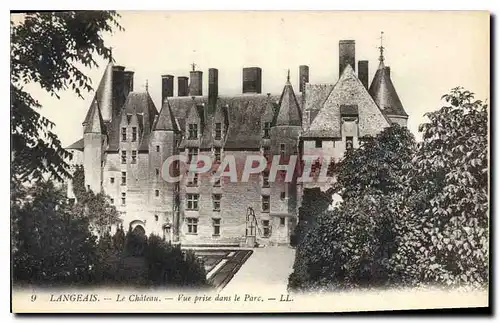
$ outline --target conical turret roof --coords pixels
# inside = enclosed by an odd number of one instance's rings
[[[170,105],[167,98],[164,100],[162,108],[154,125],[153,130],[162,130],[178,132],[179,130],[177,126],[177,123],[174,116]]]
[[[85,121],[87,122],[85,124],[84,133],[98,133],[102,134],[106,133],[105,128],[104,122],[102,117],[98,102],[94,99],[92,102],[91,106],[88,113],[89,119]]]
[[[287,82],[284,87],[279,103],[279,108],[278,113],[275,124],[278,126],[302,126],[301,112],[300,107],[297,100],[290,81],[289,70],[288,72]]]
[[[388,115],[392,115],[409,116],[404,109],[390,77],[390,67],[386,67],[382,59],[380,62],[379,67],[373,79],[369,89],[369,92],[375,102],[383,112],[384,114]]]

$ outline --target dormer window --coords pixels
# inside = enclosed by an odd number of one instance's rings
[[[267,139],[270,138],[270,134],[271,122],[264,122],[263,133],[263,138]]]
[[[122,141],[126,141],[127,139],[127,129],[126,127],[122,127]]]
[[[215,123],[215,140],[221,140],[222,138],[222,123]]]
[[[198,124],[189,124],[188,127],[188,139],[197,139],[198,137]]]
[[[137,140],[137,127],[132,127],[132,142],[138,141]]]

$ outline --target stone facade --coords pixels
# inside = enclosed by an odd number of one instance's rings
[[[311,156],[315,158],[312,174],[316,174],[318,167],[340,161],[347,149],[358,147],[361,137],[376,134],[392,122],[406,125],[407,115],[403,108],[390,79],[390,71],[383,63],[383,55],[379,68],[369,89],[359,79],[354,70],[355,58],[354,41],[348,41],[349,50],[342,50],[342,73],[333,84],[303,84],[301,93],[295,93],[288,76],[281,95],[261,94],[261,70],[256,68],[259,72],[252,87],[246,87],[240,96],[222,96],[218,94],[218,84],[212,84],[208,96],[202,96],[200,91],[192,92],[192,97],[173,97],[173,76],[168,75],[170,82],[162,82],[162,106],[159,113],[147,91],[143,93],[133,92],[133,73],[109,63],[83,124],[83,138],[67,148],[75,153],[72,163],[84,165],[86,187],[97,192],[105,192],[121,214],[124,228],[141,227],[147,235],[154,233],[170,241],[190,245],[272,245],[289,243],[290,234],[296,224],[302,189],[320,186],[326,190],[334,179],[334,174],[329,174],[330,183],[298,182],[304,158]],[[228,177],[217,178],[214,172],[216,168],[195,177],[185,172],[181,162],[173,163],[169,169],[163,169],[165,159],[179,154],[193,161],[204,155],[220,163],[226,155],[234,158],[239,181],[234,182]],[[264,172],[249,175],[248,181],[240,181],[247,156],[263,155],[269,162]],[[284,169],[295,157],[297,161],[289,182],[284,182],[279,175],[275,181],[269,181],[269,176],[279,168]],[[164,171],[172,176],[183,175],[182,181],[171,183],[163,179]],[[197,78],[190,84],[201,88],[201,71],[190,71]],[[68,198],[74,199],[71,183],[68,184]],[[309,76],[309,67],[301,66],[301,70]],[[218,82],[218,77],[211,77],[210,82]],[[277,156],[274,163],[269,163],[273,156]],[[128,80],[118,82],[114,78]]]

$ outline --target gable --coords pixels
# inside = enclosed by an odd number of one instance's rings
[[[374,136],[382,129],[389,126],[390,122],[386,118],[355,74],[351,66],[347,65],[339,80],[336,84],[313,121],[309,129],[304,135],[308,137],[341,137],[341,106],[357,106],[359,120],[358,124],[359,130],[359,136],[362,137],[369,135]]]

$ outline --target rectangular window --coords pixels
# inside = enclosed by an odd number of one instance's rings
[[[132,157],[131,164],[136,164],[137,162],[137,152],[136,150],[132,150]]]
[[[126,141],[127,139],[127,129],[126,127],[122,127],[122,141]]]
[[[284,226],[285,224],[285,217],[280,217],[280,226]]]
[[[126,164],[127,160],[127,154],[125,150],[121,151],[121,162],[122,164]]]
[[[187,210],[198,210],[198,206],[199,196],[198,194],[187,194]]]
[[[160,147],[158,144],[156,147],[156,152],[160,152]]]
[[[212,219],[213,227],[213,235],[215,236],[219,236],[220,234],[220,224],[221,220],[219,219]]]
[[[121,193],[121,204],[124,205],[126,204],[126,193]]]
[[[322,148],[322,140],[318,139],[315,141],[315,147],[318,148]]]
[[[126,181],[127,177],[126,176],[126,172],[122,172],[121,175],[121,185],[126,185]]]
[[[191,163],[192,160],[196,161],[198,154],[198,148],[188,148],[188,163]]]
[[[188,127],[188,139],[197,139],[198,137],[198,124],[189,124]]]
[[[220,211],[221,203],[221,194],[213,194],[213,210],[216,211]]]
[[[268,146],[264,146],[263,149],[263,154],[267,161],[270,162],[271,160],[271,154],[270,147]]]
[[[263,133],[263,138],[267,138],[266,139],[270,138],[270,133],[271,123],[269,122],[264,122]]]
[[[114,204],[114,198],[110,198],[110,203],[113,204]]]
[[[137,140],[137,127],[132,127],[132,142],[138,141]]]
[[[110,183],[113,184],[114,184],[115,180],[115,178],[114,177],[110,177]]]
[[[284,143],[281,143],[280,146],[280,156],[283,157],[284,157],[286,152],[286,148]]]
[[[270,233],[269,220],[262,220],[263,236],[265,237],[269,237],[270,235]]]
[[[194,186],[194,187],[198,186],[198,173],[194,173],[192,177],[193,178],[190,178],[187,184],[189,186]]]
[[[270,197],[266,195],[262,196],[262,212],[266,212],[266,213],[270,211]]]
[[[155,175],[157,179],[158,179],[158,178],[160,174],[160,172],[158,168],[156,168],[155,171]]]
[[[155,190],[155,197],[159,197],[159,190]]]
[[[266,170],[262,173],[263,179],[263,187],[267,187],[266,188],[270,186],[269,183],[269,172],[270,171]]]
[[[353,137],[351,136],[347,137],[346,138],[346,150],[350,150],[353,149]]]
[[[214,177],[214,182],[213,186],[216,187],[220,187],[221,185],[221,181],[220,177]]]
[[[197,234],[197,230],[198,220],[197,218],[186,218],[187,222],[188,232],[190,234]]]
[[[215,126],[215,140],[221,140],[222,138],[222,124],[220,123],[216,123]]]
[[[281,192],[280,194],[280,198],[281,200],[285,200],[286,196],[286,192]]]
[[[214,147],[214,161],[219,162],[221,159],[221,148],[219,147]]]

